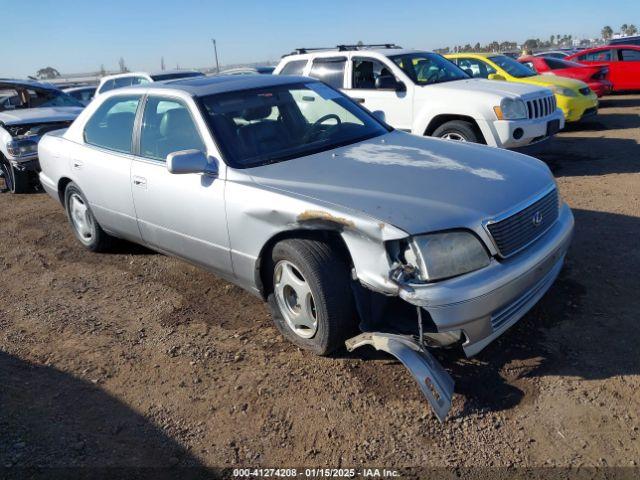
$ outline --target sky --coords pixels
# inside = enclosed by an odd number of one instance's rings
[[[432,49],[449,46],[510,40],[522,42],[528,38],[545,38],[558,33],[582,37],[597,37],[605,24],[617,31],[623,22],[640,26],[640,0],[539,0],[524,2],[485,0],[443,0],[435,2],[428,0],[318,0],[314,1],[270,0],[257,1],[231,0],[100,0],[0,0],[0,10],[3,14],[0,77],[26,77],[49,65],[64,73],[95,72],[103,65],[106,70],[116,70],[121,56],[130,70],[156,71],[160,69],[160,58],[164,57],[167,68],[195,68],[215,65],[211,38],[216,38],[220,63],[227,64],[274,61],[297,47],[323,47],[346,43],[396,43],[406,48]]]

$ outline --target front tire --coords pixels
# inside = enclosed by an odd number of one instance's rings
[[[324,242],[304,239],[290,239],[278,242],[272,250],[270,269],[273,288],[268,300],[276,326],[283,336],[296,345],[319,355],[328,355],[343,346],[345,341],[356,331],[357,321],[349,277],[349,270],[347,265],[330,245]]]
[[[65,209],[74,234],[81,244],[91,251],[96,252],[102,252],[108,250],[111,244],[112,238],[101,227],[96,220],[84,195],[76,184],[72,182],[67,185],[65,192]]]
[[[6,189],[12,193],[17,194],[25,193],[29,191],[30,183],[30,177],[29,172],[25,172],[17,170],[4,158],[0,158],[0,167],[2,171],[5,182]]]
[[[476,143],[481,143],[480,135],[478,133],[475,126],[471,122],[460,120],[454,120],[445,123],[440,126],[433,132],[433,136],[435,137],[457,141]]]

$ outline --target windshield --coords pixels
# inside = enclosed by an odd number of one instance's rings
[[[413,82],[419,85],[425,85],[445,82],[466,79],[470,78],[467,74],[453,63],[438,54],[426,53],[414,53],[410,54],[392,56],[388,57],[407,74]]]
[[[388,129],[370,114],[339,92],[320,82],[309,82],[283,85],[211,95],[200,99],[210,127],[229,165],[235,168],[248,168],[300,157],[354,143],[387,133]]]
[[[43,89],[30,87],[18,86],[11,87],[3,85],[0,89],[0,111],[21,109],[51,107],[84,107],[84,105],[77,100],[66,93],[58,90],[50,89]]]
[[[188,78],[206,76],[200,72],[173,72],[175,73],[159,74],[155,74],[150,77],[155,81],[162,81],[179,79],[184,78]]]
[[[504,70],[510,75],[517,78],[523,78],[537,75],[532,69],[524,65],[509,57],[502,55],[488,57],[497,65]]]

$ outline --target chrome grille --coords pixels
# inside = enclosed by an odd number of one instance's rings
[[[545,117],[553,113],[556,109],[556,105],[555,96],[549,94],[549,96],[533,99],[526,101],[528,116],[529,119],[532,119]]]
[[[503,219],[487,223],[487,228],[493,239],[502,257],[508,257],[516,253],[534,241],[550,228],[557,219],[559,211],[558,196],[557,190],[554,189],[525,208]]]

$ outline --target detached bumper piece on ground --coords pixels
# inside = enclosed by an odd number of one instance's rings
[[[373,332],[369,332],[361,334],[346,341],[346,347],[350,352],[364,345],[371,345],[377,350],[382,350],[396,357],[410,372],[420,387],[421,391],[427,399],[440,422],[444,421],[451,407],[454,388],[454,381],[435,358],[418,342],[412,336]]]

